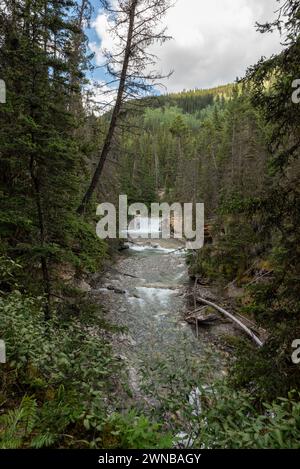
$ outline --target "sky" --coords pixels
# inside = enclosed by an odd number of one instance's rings
[[[235,81],[236,78],[244,75],[247,67],[254,64],[263,56],[267,57],[280,50],[280,39],[277,33],[267,34],[262,34],[256,31],[255,25],[256,21],[261,23],[274,18],[274,12],[278,7],[278,0],[177,0],[175,6],[170,9],[164,19],[163,24],[167,26],[167,34],[174,38],[161,46],[152,46],[152,51],[159,57],[157,69],[164,73],[173,72],[172,76],[162,82],[166,88],[160,92],[175,92],[197,88],[207,88]],[[111,47],[112,43],[107,30],[107,22],[100,9],[98,0],[92,0],[94,11],[92,26],[88,33],[90,49],[95,53],[95,63],[100,66],[103,62],[101,47]],[[94,74],[94,79],[101,81],[107,79],[104,74],[103,69],[98,69]]]

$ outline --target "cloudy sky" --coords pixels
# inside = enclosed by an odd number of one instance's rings
[[[263,22],[274,17],[274,12],[278,7],[278,2],[274,0],[177,0],[176,5],[170,9],[164,20],[168,28],[168,34],[174,38],[162,46],[156,46],[154,52],[159,56],[158,69],[166,72],[173,70],[173,75],[165,83],[168,92],[197,88],[206,88],[234,81],[238,77],[242,77],[248,65],[255,64],[261,56],[269,56],[280,49],[280,40],[277,34],[261,34],[256,31],[255,22]],[[105,18],[97,6],[97,0],[93,0],[95,12],[91,30],[89,34],[91,50],[97,54],[95,58],[97,65],[101,64],[102,57],[101,52],[101,46],[109,47],[111,43],[107,31]],[[100,69],[94,76],[100,80],[105,79]]]

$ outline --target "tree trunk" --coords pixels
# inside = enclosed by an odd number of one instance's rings
[[[80,205],[77,210],[77,213],[82,214],[84,213],[86,206],[90,200],[94,192],[102,174],[105,162],[111,148],[113,139],[119,116],[126,84],[127,75],[130,58],[132,51],[132,43],[134,28],[136,9],[138,0],[133,0],[130,8],[129,17],[129,22],[127,38],[124,59],[120,79],[116,101],[113,111],[108,131],[100,156],[99,161],[90,184],[84,196]]]
[[[40,235],[40,243],[42,249],[45,243],[45,229],[44,218],[41,201],[39,180],[34,170],[34,159],[32,156],[30,163],[30,173],[34,188],[38,219]],[[46,296],[46,303],[44,309],[45,319],[49,320],[51,316],[51,286],[49,273],[47,259],[45,255],[41,255],[41,261],[43,280],[44,289]]]

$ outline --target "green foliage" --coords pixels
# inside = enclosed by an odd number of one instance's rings
[[[287,398],[280,398],[266,402],[258,400],[254,382],[252,382],[252,391],[236,389],[231,381],[218,379],[212,369],[213,357],[204,355],[202,364],[198,360],[193,363],[192,358],[183,352],[183,356],[177,354],[176,359],[177,366],[168,367],[166,362],[152,364],[149,369],[144,370],[145,390],[156,401],[156,407],[151,411],[154,419],[165,422],[165,433],[172,429],[173,443],[177,440],[179,445],[204,449],[297,449],[300,443],[300,400],[299,392],[294,391],[287,394]],[[249,357],[253,356],[254,350],[249,348],[245,350]],[[216,362],[216,371],[221,365]],[[186,361],[182,367],[182,359]],[[195,397],[191,399],[192,391]],[[243,345],[247,348],[247,341]],[[205,384],[202,383],[205,376]]]
[[[23,441],[33,430],[35,423],[37,412],[37,404],[35,400],[26,396],[25,395],[18,408],[11,410],[6,414],[2,415],[0,418],[0,449],[16,449],[21,447]]]
[[[173,93],[147,98],[144,102],[152,108],[175,107],[179,108],[186,114],[200,114],[202,110],[212,105],[214,102],[219,103],[223,103],[231,97],[233,89],[233,84],[229,84],[209,89],[196,89],[187,91],[185,90],[179,93]]]
[[[2,289],[9,289],[16,285],[16,281],[15,278],[17,274],[22,268],[22,266],[14,261],[10,258],[6,256],[0,256],[0,291],[3,293]]]
[[[169,449],[172,445],[172,435],[169,433],[162,433],[161,429],[162,425],[157,423],[152,423],[146,416],[139,416],[133,409],[126,414],[113,414],[107,423],[114,429],[111,433],[116,439],[116,447],[124,449]]]
[[[33,398],[21,401],[18,409],[8,409],[3,418],[11,424],[1,437],[3,446],[38,447],[62,444],[80,446],[81,436],[85,436],[86,430],[83,423],[87,415],[92,415],[101,436],[101,423],[106,419],[106,395],[113,392],[113,385],[109,378],[118,369],[116,360],[112,358],[110,348],[102,334],[103,321],[99,315],[87,321],[84,310],[80,312],[80,318],[59,319],[54,316],[46,324],[41,306],[43,299],[37,300],[23,295],[17,290],[0,299],[0,336],[6,341],[7,355],[7,362],[0,370],[2,384],[1,395],[1,406],[4,411],[7,403],[11,406],[11,399],[18,402],[20,389]],[[29,426],[27,409],[32,411],[34,402],[34,412]],[[70,431],[71,435],[69,439],[65,435]],[[91,444],[94,438],[89,436]]]
[[[85,81],[83,73],[89,66],[89,58],[86,52],[86,38],[83,32],[83,22],[89,18],[89,2],[84,2],[80,16],[77,1],[49,1],[46,9],[42,2],[20,2],[8,3],[0,13],[0,33],[2,38],[0,50],[0,78],[5,80],[7,91],[7,102],[0,107],[0,163],[1,167],[0,190],[2,200],[0,214],[1,252],[23,265],[26,271],[20,284],[33,294],[47,294],[48,310],[50,310],[51,294],[59,289],[58,263],[72,262],[80,272],[88,269],[95,272],[107,252],[104,244],[97,239],[93,223],[89,224],[75,214],[88,177],[87,159],[91,158],[98,141],[89,136],[86,130],[88,119],[82,104],[81,87]],[[94,146],[89,142],[96,140]]]
[[[107,255],[107,245],[96,237],[93,217],[87,212],[85,219],[77,216],[76,209],[87,184],[94,157],[103,139],[99,132],[107,127],[107,118],[87,117],[82,104],[81,88],[85,82],[84,71],[90,67],[83,27],[89,16],[89,5],[86,1],[80,25],[77,1],[42,2],[8,2],[0,12],[0,75],[7,87],[7,103],[0,106],[0,235],[0,336],[6,343],[8,362],[0,368],[0,448],[84,447],[97,448],[166,448],[171,446],[176,434],[184,429],[199,448],[299,448],[300,420],[299,395],[291,391],[300,387],[300,368],[291,363],[291,342],[300,336],[299,319],[299,218],[299,181],[300,107],[292,102],[292,81],[299,76],[299,1],[284,1],[276,21],[260,26],[262,32],[279,29],[285,42],[283,51],[249,69],[243,84],[218,87],[211,90],[195,90],[151,98],[143,114],[129,115],[119,135],[120,147],[110,152],[117,169],[106,168],[106,184],[112,197],[116,196],[112,175],[119,190],[128,194],[130,202],[153,202],[157,200],[205,203],[212,243],[189,258],[191,274],[227,283],[234,280],[240,287],[249,284],[242,310],[266,329],[268,336],[265,346],[258,350],[242,340],[229,382],[201,390],[201,415],[187,401],[187,397],[201,382],[197,361],[177,356],[174,370],[162,362],[145,371],[145,387],[158,404],[152,411],[138,412],[132,410],[111,414],[111,409],[118,408],[119,391],[114,374],[120,370],[105,337],[113,330],[112,324],[108,327],[100,313],[73,293],[60,274],[64,264],[72,265],[76,274],[98,271]],[[252,267],[263,263],[268,266],[265,276],[253,279],[259,272]],[[67,293],[69,305],[57,299]]]
[[[242,279],[244,274],[249,268],[253,262],[253,256],[260,248],[259,239],[252,223],[251,219],[241,216],[236,217],[232,215],[229,219],[224,218],[225,234],[221,226],[217,224],[214,227],[214,245],[207,245],[195,255],[190,270],[191,274],[199,274],[205,278],[226,282],[236,280],[238,285]]]
[[[261,33],[278,29],[284,41],[283,51],[269,59],[263,59],[249,69],[240,93],[234,92],[232,98],[226,105],[221,120],[217,114],[205,121],[206,130],[202,140],[204,149],[208,148],[213,152],[215,165],[206,166],[205,177],[212,181],[212,187],[206,183],[210,200],[206,204],[207,212],[219,217],[214,221],[213,244],[206,247],[191,260],[191,273],[200,274],[209,278],[229,282],[235,281],[239,286],[251,285],[247,290],[244,311],[267,330],[268,337],[265,346],[260,350],[249,353],[248,349],[239,351],[235,371],[235,384],[250,389],[254,387],[258,399],[272,400],[278,396],[287,396],[290,390],[300,388],[300,369],[291,363],[292,343],[300,335],[299,322],[299,221],[300,217],[299,202],[299,106],[292,101],[292,82],[299,74],[299,3],[292,0],[282,3],[276,20],[260,26]],[[267,269],[256,267],[266,263]]]
[[[99,239],[96,235],[95,223],[89,223],[73,215],[70,218],[70,223],[67,230],[68,242],[68,248],[63,258],[63,252],[58,261],[68,260],[74,264],[79,272],[95,272],[101,269],[102,264],[107,256],[107,245],[105,241]]]
[[[259,411],[254,404],[255,399],[250,395],[244,392],[236,392],[223,383],[212,390],[209,394],[203,393],[202,401],[209,403],[203,406],[203,411],[199,425],[199,436],[195,443],[196,447],[215,449],[298,449],[300,442],[300,412],[299,393],[293,392],[286,398],[279,399],[271,404],[263,404]]]
[[[292,94],[294,90],[292,86],[294,80],[298,78],[300,73],[299,54],[300,45],[299,40],[300,9],[298,1],[293,0],[281,2],[276,19],[260,26],[260,32],[265,33],[276,30],[280,32],[284,46],[282,51],[268,59],[263,59],[248,69],[245,80],[251,81],[252,95],[252,101],[255,106],[261,109],[267,122],[271,124],[271,130],[269,143],[273,154],[272,163],[275,171],[285,168],[295,158],[299,158],[299,138],[300,106],[292,102]]]
[[[139,135],[125,134],[122,139],[122,146],[124,154],[120,170],[121,189],[128,194],[130,202],[142,201],[148,203],[155,202],[158,198],[160,189],[169,194],[174,193],[178,200],[182,200],[184,191],[187,187],[191,194],[190,185],[182,175],[183,164],[186,171],[187,160],[190,160],[188,164],[192,169],[196,137],[202,123],[195,115],[185,114],[177,107],[170,106],[162,108],[146,108],[143,118],[143,130]],[[140,119],[132,118],[132,124],[136,126],[140,125]]]

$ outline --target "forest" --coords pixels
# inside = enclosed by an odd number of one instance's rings
[[[86,92],[94,64],[85,30],[93,12],[89,0],[0,0],[0,80],[5,83],[6,99],[0,102],[0,274],[0,449],[48,448],[89,449],[167,449],[172,448],[229,449],[300,449],[300,337],[299,302],[300,260],[299,200],[300,104],[293,99],[293,82],[300,77],[300,8],[298,0],[280,1],[279,15],[258,27],[262,36],[279,29],[283,45],[282,52],[249,65],[246,75],[236,82],[207,89],[184,90],[179,93],[157,93],[155,85],[163,77],[152,71],[153,57],[148,51],[149,45],[170,40],[163,29],[157,33],[157,24],[171,4],[166,0],[124,0],[99,2],[111,17],[123,51],[107,54],[108,81],[114,83],[111,94],[100,87],[101,102]],[[96,236],[97,205],[103,202],[118,203],[119,194],[127,194],[129,203],[205,203],[205,242],[202,249],[177,255],[175,247],[156,252],[156,244],[146,246],[118,240],[103,240]],[[198,312],[195,290],[205,297],[244,319],[264,344],[260,347],[239,331],[218,334],[193,324],[186,325],[186,337],[168,330],[169,320],[147,327],[153,307],[159,319],[161,312]],[[178,288],[175,275],[183,274]],[[150,361],[151,346],[157,355]],[[134,284],[143,277],[149,282]]]

